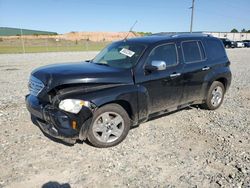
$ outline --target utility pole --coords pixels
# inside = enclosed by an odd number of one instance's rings
[[[194,14],[194,10],[195,2],[194,4],[195,0],[192,0],[192,7],[189,7],[192,9],[191,18],[190,31],[191,34],[193,30],[193,20]]]

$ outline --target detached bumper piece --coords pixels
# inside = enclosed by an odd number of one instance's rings
[[[84,122],[91,114],[90,110],[85,110],[85,112],[81,112],[77,115],[65,112],[49,104],[43,105],[45,104],[41,104],[37,98],[31,95],[27,95],[26,98],[26,105],[28,110],[31,114],[33,123],[37,125],[44,133],[54,138],[62,140],[62,141],[70,144],[74,144],[79,137],[79,134],[82,126]]]
[[[75,143],[77,138],[74,139],[69,137],[70,138],[68,138],[64,136],[59,134],[59,133],[55,127],[53,125],[44,123],[38,120],[36,120],[40,129],[46,134],[47,134],[53,137],[54,138],[59,139],[65,142],[66,143],[73,144]]]

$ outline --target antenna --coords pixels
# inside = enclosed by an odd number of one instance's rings
[[[124,39],[124,41],[126,41],[128,36],[129,36],[129,33],[132,32],[132,31],[134,27],[137,23],[138,22],[137,19],[131,27],[128,33]]]

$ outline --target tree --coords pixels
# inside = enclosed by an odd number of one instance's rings
[[[232,33],[238,33],[238,30],[234,28],[234,29],[231,30]]]
[[[152,32],[135,32],[142,36],[145,36],[152,35]]]
[[[245,33],[246,31],[247,30],[243,28],[241,31],[241,32]]]

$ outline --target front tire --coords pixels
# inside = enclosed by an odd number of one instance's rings
[[[221,105],[223,101],[225,92],[225,88],[223,84],[222,83],[218,81],[214,81],[209,89],[206,100],[204,104],[202,104],[202,108],[204,108],[210,110],[214,110],[218,109]]]
[[[88,139],[91,144],[96,147],[102,148],[115,146],[116,145],[123,141],[127,135],[130,129],[131,122],[129,117],[127,113],[120,105],[116,104],[109,104],[97,109],[97,110],[94,114],[88,133]]]

